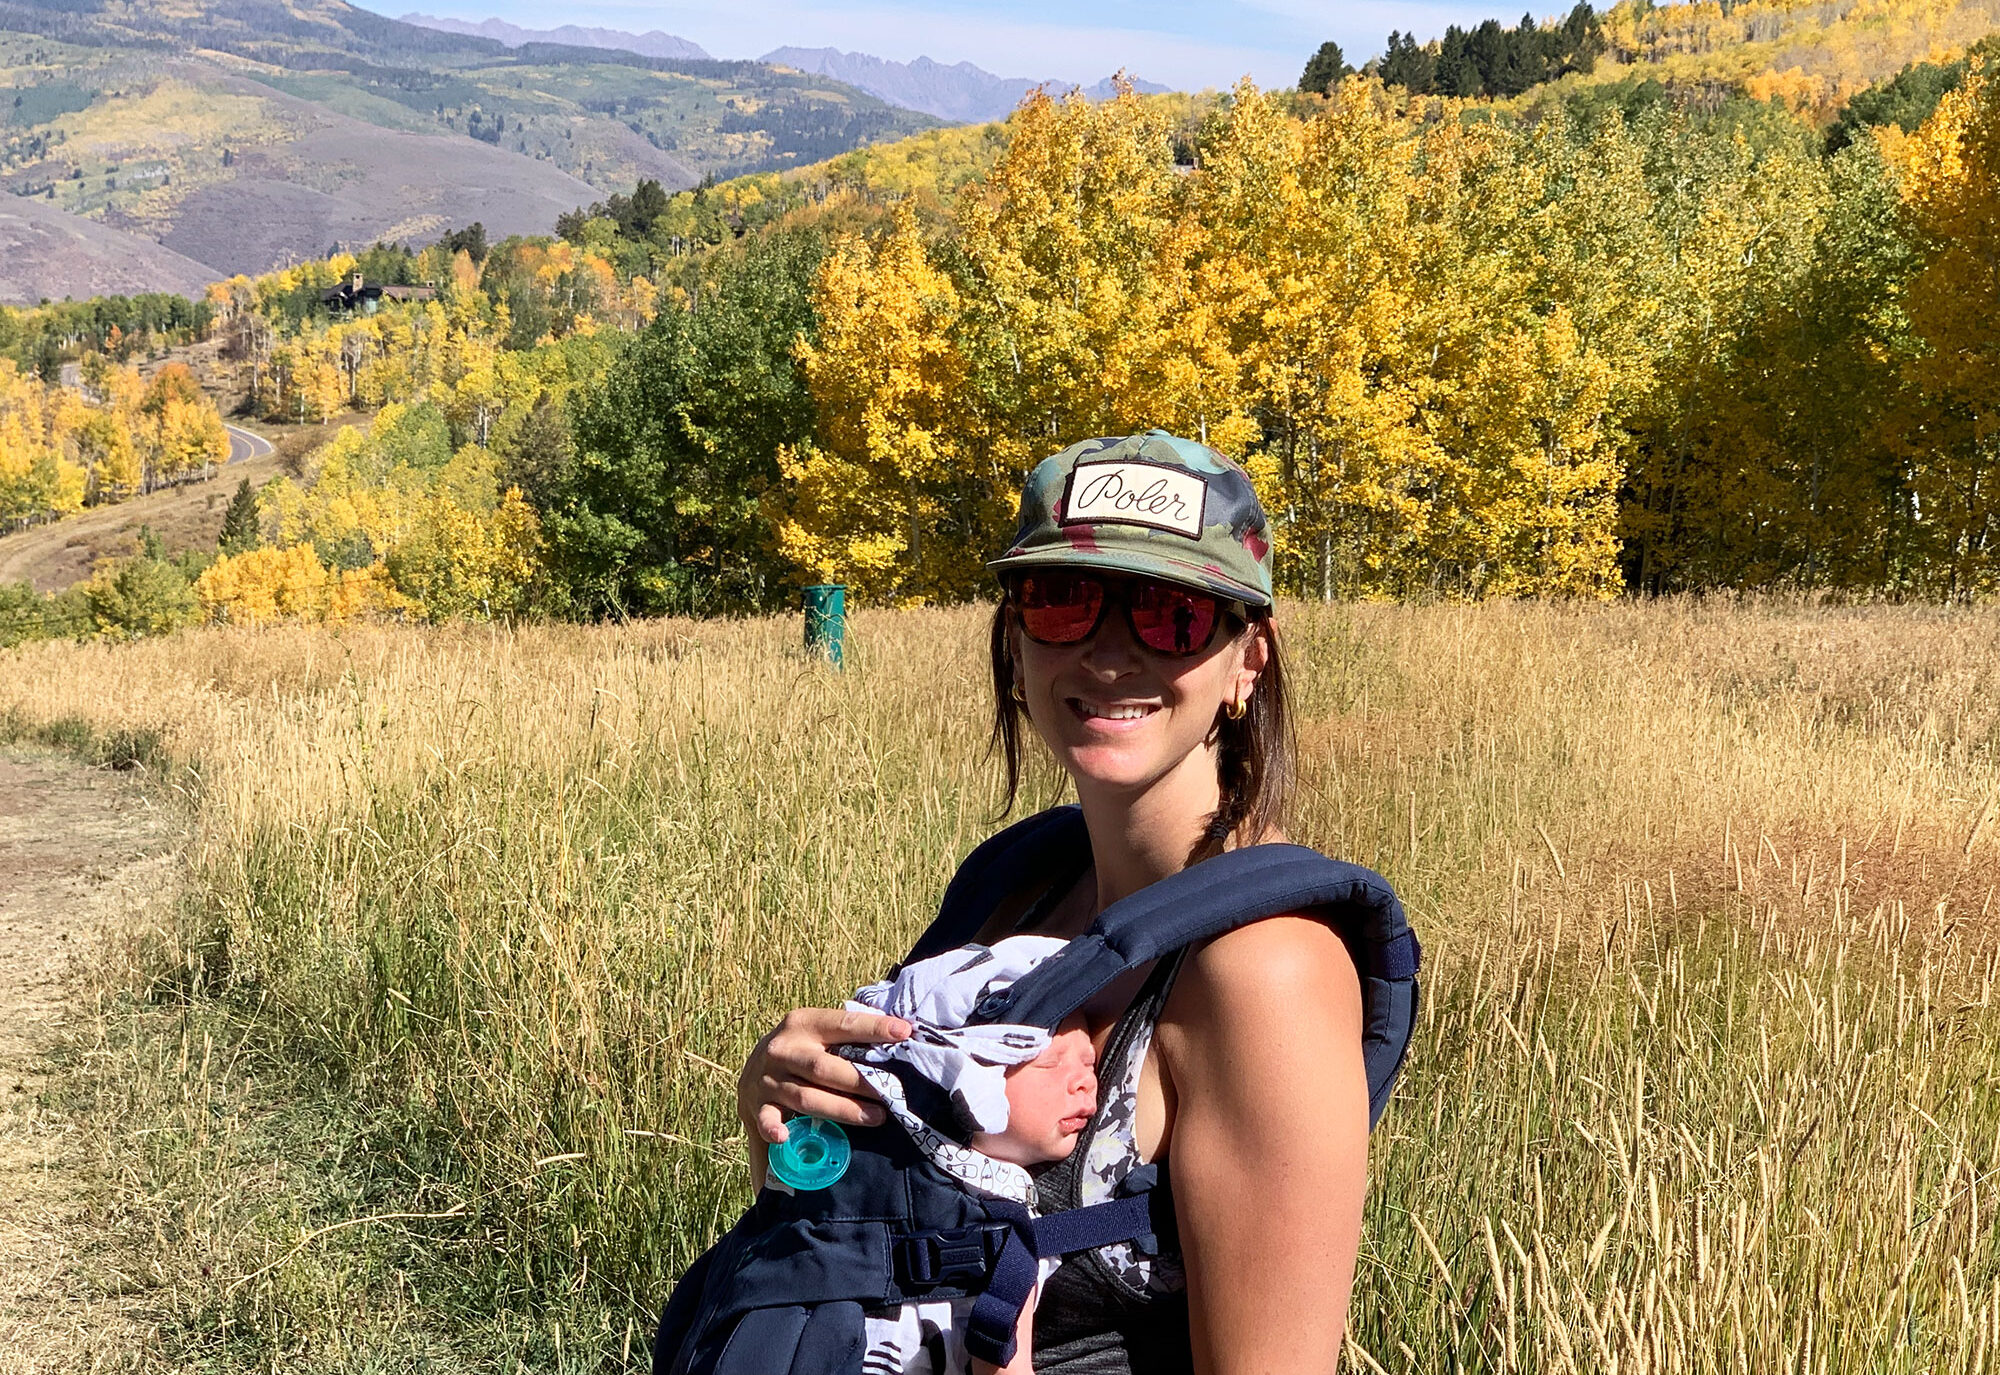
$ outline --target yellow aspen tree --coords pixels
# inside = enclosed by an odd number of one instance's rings
[[[1614,371],[1607,361],[1582,346],[1565,308],[1557,306],[1547,319],[1515,330],[1493,343],[1465,388],[1468,403],[1461,417],[1476,476],[1465,506],[1471,518],[1457,548],[1442,551],[1468,572],[1468,591],[1509,596],[1613,596],[1618,590],[1616,501],[1621,468],[1616,427],[1610,417]]]
[[[508,489],[490,509],[462,505],[446,492],[434,491],[419,498],[410,527],[385,559],[385,569],[405,604],[428,619],[485,618],[515,614],[524,608],[528,588],[541,567],[539,518],[518,489]]]
[[[1934,114],[1901,148],[1904,208],[1927,259],[1908,289],[1909,322],[1925,348],[1908,371],[1927,402],[1925,426],[1905,440],[1915,451],[1915,491],[1937,588],[1955,598],[1993,589],[2000,575],[2000,366],[2000,279],[1993,266],[2000,261],[2000,80],[1990,65],[1942,100]]]
[[[981,186],[964,191],[958,203],[957,236],[975,292],[967,299],[964,338],[989,415],[970,423],[996,460],[1015,468],[1080,438],[1141,428],[1159,418],[1183,424],[1171,399],[1147,391],[1166,377],[1172,345],[1154,334],[1175,295],[1185,297],[1186,273],[1160,270],[1175,249],[1182,263],[1192,263],[1166,110],[1123,85],[1113,100],[1093,103],[1077,95],[1060,102],[1035,91],[1012,116],[1008,149]],[[1182,391],[1193,385],[1198,428],[1201,386],[1181,375]],[[1219,419],[1231,406],[1225,398],[1218,403]]]
[[[488,443],[493,424],[504,408],[506,401],[500,369],[501,351],[497,339],[476,328],[454,328],[450,342],[449,389],[437,398],[461,435],[483,447]]]
[[[454,253],[450,267],[451,287],[455,292],[469,296],[477,292],[479,284],[479,274],[467,251],[461,248]]]
[[[981,584],[982,535],[1005,500],[1000,474],[972,468],[955,436],[960,428],[967,368],[953,336],[962,306],[951,278],[932,263],[909,203],[899,208],[893,232],[875,249],[853,238],[842,242],[822,265],[814,291],[821,338],[797,346],[819,416],[817,442],[779,455],[784,486],[776,536],[781,553],[813,577],[847,582],[859,597],[907,604],[966,596]]]
[[[207,398],[192,402],[176,395],[166,399],[157,415],[158,439],[156,470],[161,475],[172,476],[195,472],[227,461],[230,449],[229,440],[221,418]]]
[[[293,384],[299,422],[325,423],[345,406],[348,394],[345,377],[338,358],[338,338],[329,332],[324,331],[299,340]]]
[[[341,570],[324,568],[311,543],[282,548],[264,547],[217,559],[194,581],[193,592],[204,618],[212,623],[256,627],[289,621],[334,624],[400,612],[406,604],[389,583],[382,569]]]
[[[1264,420],[1268,452],[1249,464],[1271,500],[1283,579],[1319,597],[1385,590],[1404,547],[1420,537],[1429,513],[1421,495],[1444,456],[1422,421],[1430,364],[1418,289],[1426,239],[1415,216],[1418,140],[1377,85],[1358,79],[1341,86],[1319,114],[1303,124],[1283,116],[1252,88],[1239,88],[1231,117],[1204,163],[1201,218],[1214,235],[1219,277],[1236,283],[1242,364]]]
[[[89,472],[92,486],[101,498],[115,500],[137,491],[143,477],[142,465],[129,429],[116,414],[105,408],[93,407],[74,432],[73,439],[79,460]]]

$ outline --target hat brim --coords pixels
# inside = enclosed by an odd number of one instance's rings
[[[1143,555],[1108,549],[1089,550],[1070,545],[1016,552],[986,562],[986,568],[997,576],[1035,568],[1074,567],[1092,568],[1139,577],[1150,577],[1239,601],[1254,609],[1267,609],[1273,604],[1270,595],[1219,573],[1212,568],[1175,559],[1150,551]]]

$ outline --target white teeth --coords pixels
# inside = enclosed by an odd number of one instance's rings
[[[1113,720],[1126,720],[1139,719],[1150,714],[1153,708],[1141,705],[1101,706],[1081,702],[1087,715],[1095,718]]]

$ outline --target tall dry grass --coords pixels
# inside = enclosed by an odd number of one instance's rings
[[[1384,870],[1409,902],[1428,951],[1422,1025],[1394,1106],[1377,1135],[1349,1364],[1364,1370],[1977,1372],[2000,1364],[2000,1013],[1993,1008],[2000,845],[2000,614],[1683,601],[1598,607],[1285,607],[1305,769],[1295,836]],[[826,1002],[879,971],[925,921],[957,857],[989,830],[997,780],[983,758],[982,616],[966,610],[860,614],[844,676],[802,658],[793,621],[520,631],[207,632],[130,646],[42,646],[0,659],[0,707],[17,731],[160,731],[163,780],[185,792],[201,821],[179,917],[134,959],[155,998],[178,999],[173,1035],[121,1051],[132,1073],[182,1078],[186,1103],[232,1071],[202,1052],[205,1016],[256,1029],[254,1058],[325,1086],[325,1139],[347,1133],[373,1184],[215,1246],[208,1277],[184,1267],[190,1313],[283,1355],[335,1340],[362,1293],[487,1310],[545,1365],[637,1362],[647,1304],[745,1199],[729,1069],[785,1006]],[[211,1107],[149,1137],[141,1180],[169,1177],[202,1121],[215,1160],[231,1140]],[[199,1231],[191,1204],[157,1222],[162,1250]],[[210,1213],[224,1213],[242,1163],[211,1170]]]

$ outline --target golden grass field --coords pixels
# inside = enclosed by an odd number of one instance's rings
[[[803,657],[796,619],[593,628],[204,631],[129,645],[42,645],[0,656],[0,719],[15,736],[108,741],[185,799],[198,824],[173,915],[110,945],[82,1081],[176,1350],[273,1368],[404,1368],[417,1350],[496,1370],[638,1368],[651,1313],[675,1273],[746,1200],[732,1067],[783,1008],[832,1000],[879,972],[925,922],[956,859],[991,829],[997,771],[986,762],[981,610],[859,613],[842,675]],[[1374,1151],[1348,1366],[1367,1371],[1979,1372],[2000,1367],[2000,652],[2000,612],[1719,600],[1579,605],[1284,607],[1305,778],[1293,836],[1384,871],[1404,894],[1427,950],[1421,1030]]]

